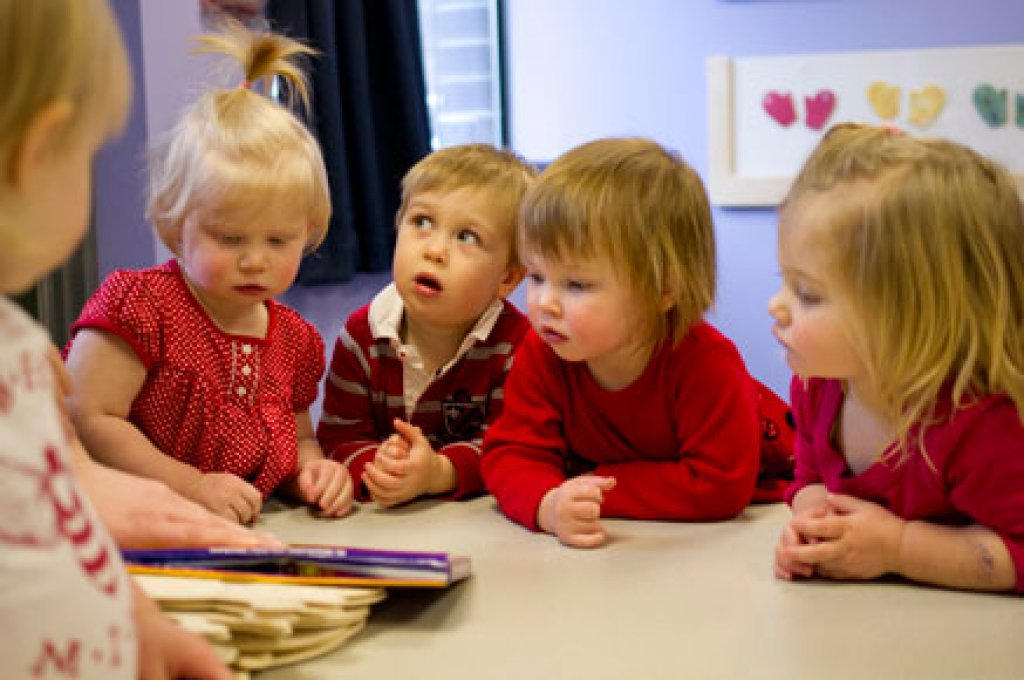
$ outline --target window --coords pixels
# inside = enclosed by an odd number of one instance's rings
[[[432,134],[431,145],[434,149],[470,142],[486,142],[501,147],[505,141],[505,133],[501,51],[501,21],[500,0],[418,0],[428,110]]]

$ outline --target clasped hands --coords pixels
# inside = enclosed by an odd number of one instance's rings
[[[446,456],[436,453],[420,428],[396,418],[393,423],[396,432],[379,445],[373,461],[365,466],[361,479],[373,501],[384,507],[392,507],[410,501],[423,495],[444,493],[456,488],[457,478],[451,462]]]
[[[815,576],[838,579],[873,579],[888,573],[899,573],[901,547],[906,521],[876,503],[840,494],[828,494],[823,500],[796,513],[784,528],[776,549],[774,568],[776,576],[788,580],[798,577],[809,578]]]

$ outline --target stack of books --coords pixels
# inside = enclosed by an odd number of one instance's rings
[[[125,561],[142,588],[180,625],[207,638],[240,679],[247,678],[250,672],[302,661],[335,649],[356,634],[366,624],[370,606],[385,598],[385,588],[443,588],[470,576],[470,559],[441,552],[423,552],[312,545],[298,545],[274,549],[238,548],[124,550]]]

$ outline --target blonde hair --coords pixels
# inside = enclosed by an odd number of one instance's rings
[[[709,309],[715,297],[716,263],[714,231],[706,189],[696,172],[678,156],[650,140],[635,138],[612,138],[589,142],[570,150],[547,167],[524,199],[521,214],[521,248],[557,261],[570,257],[607,259],[632,288],[643,303],[649,331],[655,342],[670,337],[676,344]]]
[[[196,208],[252,211],[277,202],[284,202],[309,215],[308,251],[316,247],[325,237],[331,210],[326,172],[319,146],[304,124],[286,107],[250,89],[257,81],[281,76],[294,98],[308,102],[306,81],[296,59],[314,53],[312,49],[281,35],[252,32],[236,22],[227,22],[220,33],[198,37],[196,52],[226,55],[238,60],[243,68],[245,82],[239,87],[209,91],[186,109],[176,124],[150,152],[150,197],[147,212],[163,242],[176,253],[181,225],[186,216]]]
[[[1014,180],[1002,166],[961,145],[947,140],[918,138],[879,127],[845,124],[830,130],[802,168],[781,208],[780,229],[787,229],[787,214],[805,198],[826,193],[830,217],[821,227],[820,242],[827,244],[830,270],[852,310],[851,339],[863,362],[873,394],[883,412],[895,424],[901,449],[915,424],[921,444],[926,426],[952,414],[938,413],[935,407],[945,390],[950,390],[954,410],[986,394],[1006,394],[1013,400],[1020,415],[1024,416],[1024,220]]]
[[[31,120],[46,106],[59,101],[68,101],[75,106],[75,117],[65,133],[70,137],[78,133],[85,122],[104,122],[108,136],[120,130],[127,116],[130,81],[128,63],[121,35],[106,0],[53,0],[26,2],[22,0],[0,0],[0,73],[4,74],[3,104],[0,108],[0,169],[6,174],[13,153]]]
[[[431,191],[449,191],[466,187],[488,191],[498,224],[512,235],[509,264],[519,264],[515,233],[519,207],[528,188],[535,180],[536,170],[513,151],[498,149],[488,144],[474,143],[444,148],[430,153],[415,164],[403,177],[401,185],[401,201],[396,221],[401,222],[411,201],[416,195]]]

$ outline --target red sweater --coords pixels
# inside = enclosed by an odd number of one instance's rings
[[[507,517],[537,531],[537,510],[544,495],[569,477],[584,471],[617,478],[617,486],[605,494],[600,514],[610,517],[681,520],[718,520],[735,516],[750,502],[758,473],[760,433],[757,390],[733,344],[710,325],[700,321],[676,347],[658,346],[638,380],[620,391],[607,391],[594,382],[584,362],[564,362],[533,331],[523,340],[507,382],[505,413],[485,435],[482,468],[485,481]]]
[[[911,449],[902,464],[876,462],[859,474],[850,472],[844,454],[831,444],[830,432],[839,415],[844,396],[839,380],[810,379],[805,387],[801,379],[792,380],[792,402],[797,428],[795,481],[787,492],[787,501],[808,484],[823,483],[828,490],[877,503],[902,518],[951,525],[982,524],[998,534],[1005,543],[1016,568],[1015,592],[1024,592],[1024,428],[1011,399],[1003,395],[987,396],[948,417],[951,404],[948,393],[939,406],[939,414],[947,414],[946,421],[926,428],[924,442],[933,469],[918,448],[916,430],[907,439]]]
[[[394,432],[394,418],[406,419],[403,391],[403,365],[387,339],[375,340],[370,329],[369,304],[351,314],[336,343],[326,384],[322,416],[316,434],[327,456],[348,465],[356,487],[356,498],[361,501],[369,500],[369,493],[360,482],[365,465],[372,461],[380,443]],[[510,303],[504,301],[504,306],[485,343],[477,343],[451,368],[432,382],[417,403],[411,419],[412,424],[420,427],[436,451],[450,459],[457,473],[458,483],[448,498],[460,498],[484,490],[478,467],[483,433],[502,411],[504,395],[503,387],[513,353],[529,326],[525,317]]]

